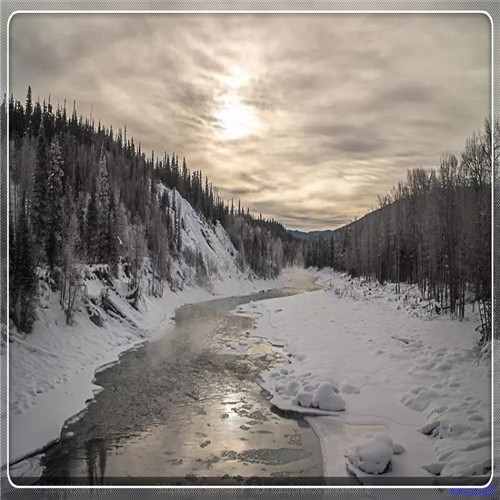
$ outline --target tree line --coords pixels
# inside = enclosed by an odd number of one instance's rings
[[[382,283],[389,281],[398,284],[402,282],[417,284],[425,298],[439,303],[440,310],[446,310],[463,319],[466,303],[478,303],[482,320],[481,331],[485,341],[491,331],[491,212],[492,134],[497,144],[500,137],[500,126],[497,120],[492,128],[487,120],[483,131],[468,138],[461,155],[448,154],[442,157],[439,169],[413,169],[408,171],[406,180],[398,183],[389,194],[379,198],[379,208],[359,219],[334,231],[333,241],[322,241],[318,251],[313,247],[319,243],[309,243],[309,264],[324,266],[332,261],[336,269],[346,271],[352,275],[376,279]],[[494,162],[498,165],[498,153],[496,148]]]
[[[38,280],[43,277],[60,296],[60,301],[70,324],[75,298],[82,283],[81,264],[104,264],[116,276],[120,263],[130,279],[130,300],[137,301],[141,293],[144,261],[148,256],[153,278],[148,293],[162,295],[164,284],[172,285],[171,260],[182,258],[192,264],[203,277],[209,273],[200,254],[190,255],[181,242],[184,222],[179,195],[185,198],[210,225],[220,223],[226,229],[238,251],[241,269],[249,267],[257,277],[276,277],[283,266],[295,261],[300,246],[277,221],[254,216],[238,202],[238,208],[222,199],[202,171],[188,169],[186,159],[174,153],[158,156],[153,152],[147,155],[127,134],[126,128],[115,131],[77,113],[76,105],[69,114],[65,104],[54,109],[50,101],[33,101],[29,86],[25,103],[12,97],[3,100],[1,108],[2,126],[6,125],[6,113],[9,112],[9,191],[10,195],[9,218],[9,271],[10,317],[20,330],[29,332],[36,317]],[[160,181],[172,191],[158,192]]]
[[[306,268],[311,267],[316,267],[320,268],[329,267],[334,267],[335,263],[335,239],[333,235],[327,237],[319,235],[318,236],[305,241],[303,249],[304,261],[304,265]]]

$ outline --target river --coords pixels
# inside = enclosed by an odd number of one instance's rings
[[[44,472],[37,484],[175,485],[194,484],[204,485],[247,484],[322,484],[322,459],[318,440],[304,419],[281,414],[271,406],[256,381],[260,372],[278,364],[288,364],[287,354],[272,348],[266,339],[252,338],[253,322],[251,318],[231,313],[240,304],[299,293],[313,288],[309,283],[300,288],[289,288],[183,306],[176,311],[174,327],[160,339],[124,353],[117,363],[96,373],[95,381],[102,389],[81,414],[68,420],[62,430],[60,442],[46,451],[41,458]],[[246,345],[251,338],[251,349],[241,350],[227,348],[238,344],[238,338]],[[20,484],[27,479],[13,477]]]

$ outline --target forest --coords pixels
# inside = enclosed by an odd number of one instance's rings
[[[61,305],[70,317],[81,276],[81,264],[106,264],[114,275],[120,262],[130,275],[130,296],[135,299],[143,292],[162,296],[164,284],[171,285],[170,269],[172,260],[182,258],[197,266],[205,265],[200,257],[183,252],[182,238],[183,216],[174,196],[158,192],[159,183],[178,192],[209,223],[223,225],[237,250],[240,269],[247,267],[258,277],[271,278],[278,275],[282,267],[303,262],[306,267],[331,267],[349,274],[385,282],[418,284],[424,299],[438,303],[438,309],[463,319],[466,303],[477,303],[481,314],[481,338],[483,342],[489,338],[491,330],[491,209],[492,134],[497,142],[500,137],[500,124],[485,122],[484,130],[468,138],[462,155],[446,154],[437,169],[414,169],[386,195],[379,198],[379,208],[334,231],[332,236],[300,240],[295,238],[277,221],[253,215],[238,202],[223,200],[203,171],[189,169],[185,158],[175,153],[147,154],[127,134],[126,128],[115,131],[78,114],[75,104],[69,117],[65,105],[54,108],[49,101],[33,102],[29,87],[24,104],[12,97],[2,102],[1,117],[4,126],[8,105],[10,150],[9,207],[9,269],[10,317],[19,330],[30,332],[36,316],[37,281],[41,278],[48,280],[52,288],[60,292]],[[145,258],[149,259],[156,285],[144,292],[141,280]]]
[[[50,101],[33,102],[30,86],[24,103],[11,97],[2,101],[1,115],[2,127],[6,124],[7,105],[9,116],[9,270],[10,318],[20,331],[30,332],[36,317],[37,284],[39,279],[45,279],[60,295],[60,300],[69,324],[81,278],[81,264],[105,264],[115,276],[120,263],[130,276],[130,300],[136,300],[142,292],[162,296],[164,284],[171,285],[170,267],[173,259],[182,258],[198,268],[205,266],[199,255],[188,255],[182,244],[183,215],[174,195],[158,191],[158,184],[162,183],[185,198],[206,221],[213,224],[219,221],[226,230],[239,254],[239,266],[243,269],[248,267],[256,277],[269,278],[276,277],[283,266],[292,264],[300,253],[300,244],[276,221],[253,215],[238,202],[223,200],[207,177],[201,171],[188,169],[186,159],[175,153],[156,155],[154,151],[147,155],[127,132],[126,128],[115,131],[78,114],[74,104],[71,114],[67,113],[66,104],[54,108]],[[155,286],[145,291],[142,281],[143,266],[146,257],[152,266]]]
[[[461,155],[448,154],[443,156],[438,169],[419,168],[408,171],[406,180],[398,183],[387,195],[379,198],[379,208],[334,231],[333,238],[320,238],[310,241],[305,250],[305,265],[331,266],[350,274],[384,282],[417,284],[424,299],[438,303],[437,309],[463,319],[466,304],[477,304],[481,317],[481,342],[485,342],[491,334],[491,220],[492,134],[496,145],[500,138],[500,126],[498,120],[493,126],[486,120],[483,132],[468,137]],[[498,148],[494,148],[494,164],[498,165]]]

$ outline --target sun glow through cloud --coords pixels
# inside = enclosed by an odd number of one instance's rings
[[[224,82],[225,92],[218,100],[218,107],[214,115],[217,121],[217,126],[220,138],[226,140],[235,140],[244,138],[255,133],[260,125],[257,116],[253,107],[243,102],[241,96],[242,90],[250,81],[250,76],[248,72],[240,66],[234,66],[223,80]]]
[[[79,112],[114,127],[127,126],[127,135],[141,142],[143,151],[176,151],[193,170],[202,169],[226,200],[241,198],[242,205],[253,211],[279,220],[289,227],[303,229],[332,229],[372,209],[380,196],[405,177],[407,168],[438,166],[443,152],[461,152],[465,138],[481,127],[490,107],[490,21],[483,15],[444,14],[439,16],[413,15],[227,15],[85,15],[17,14],[12,21],[11,91],[23,102],[29,83],[35,96],[52,96],[53,102],[75,101]],[[165,68],[165,78],[158,76],[158,68]]]
[[[239,98],[235,96],[229,96],[224,98],[220,107],[215,114],[221,138],[229,140],[241,139],[253,134],[258,128],[259,124],[257,117],[254,111],[250,106],[243,104]]]

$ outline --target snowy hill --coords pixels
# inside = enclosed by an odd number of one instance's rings
[[[227,233],[218,221],[215,226],[208,224],[178,192],[159,184],[158,189],[159,197],[166,191],[172,203],[175,196],[175,204],[180,210],[182,221],[181,229],[182,249],[181,259],[173,262],[174,271],[172,276],[177,286],[182,289],[186,285],[198,284],[196,280],[196,269],[193,265],[193,260],[197,254],[201,255],[204,267],[208,276],[208,286],[216,286],[221,280],[241,279],[250,277],[248,271],[244,272],[239,269],[237,263],[238,252],[232,243]],[[172,212],[171,208],[166,210]],[[173,213],[169,213],[172,218]]]

